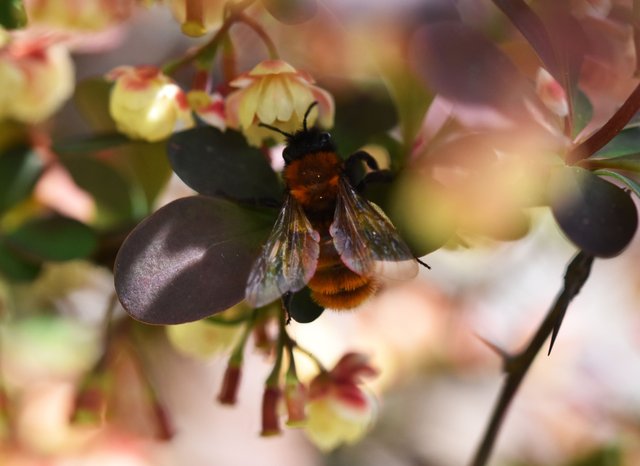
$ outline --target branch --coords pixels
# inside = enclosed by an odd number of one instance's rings
[[[608,121],[597,131],[589,136],[586,140],[576,146],[567,154],[566,161],[567,165],[573,165],[589,157],[603,147],[621,131],[636,113],[640,107],[640,83],[627,99]]]
[[[564,278],[564,287],[526,348],[516,355],[504,357],[504,369],[507,375],[503,385],[502,390],[495,406],[481,443],[478,448],[471,464],[473,466],[484,466],[488,460],[496,440],[507,410],[521,383],[535,358],[547,339],[558,327],[570,303],[579,292],[589,276],[594,256],[581,252],[576,255],[568,266]]]

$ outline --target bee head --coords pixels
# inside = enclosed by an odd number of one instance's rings
[[[287,139],[286,147],[283,152],[283,157],[286,164],[312,153],[323,152],[336,152],[336,146],[330,134],[316,127],[308,128],[307,121],[309,115],[311,111],[319,102],[315,101],[307,108],[303,120],[303,129],[298,131],[293,134],[285,132],[275,127],[266,124],[260,123],[260,126],[267,128],[284,135]]]

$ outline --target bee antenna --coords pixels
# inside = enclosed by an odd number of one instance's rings
[[[313,101],[309,106],[304,115],[303,122],[303,130],[306,131],[308,130],[307,121],[309,115],[311,111],[314,107],[318,105],[318,101]]]
[[[294,136],[290,133],[288,133],[274,126],[269,125],[264,123],[259,123],[258,126],[263,127],[264,127],[278,133],[283,135],[288,138],[292,138]]]

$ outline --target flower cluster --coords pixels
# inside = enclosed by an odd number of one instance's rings
[[[310,116],[310,124],[318,119],[321,125],[327,127],[332,126],[334,109],[333,100],[329,93],[315,85],[313,79],[305,73],[298,71],[282,60],[267,60],[260,63],[250,71],[235,78],[228,84],[234,90],[224,98],[218,93],[210,94],[199,88],[185,93],[176,82],[157,68],[148,66],[138,67],[118,67],[106,75],[108,79],[114,81],[110,102],[110,112],[120,131],[132,138],[153,141],[165,139],[175,131],[191,127],[195,124],[192,111],[204,122],[223,130],[228,126],[242,132],[250,144],[260,147],[267,139],[282,140],[282,136],[270,130],[260,127],[260,123],[268,124],[287,132],[293,132],[301,127],[305,111],[313,101],[318,101],[319,112]]]

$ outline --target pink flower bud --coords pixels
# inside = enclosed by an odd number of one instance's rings
[[[278,409],[278,405],[282,394],[280,388],[267,386],[265,389],[263,396],[262,409],[262,425],[261,436],[269,436],[278,435],[281,433]]]
[[[237,394],[241,378],[241,367],[232,363],[227,366],[224,376],[220,392],[218,396],[218,400],[221,404],[230,405],[235,405],[237,398]]]
[[[299,427],[305,424],[306,418],[306,412],[307,392],[305,386],[295,379],[286,383],[285,392],[285,400],[287,409],[288,417],[286,424],[290,427]]]
[[[536,91],[540,99],[549,110],[560,117],[564,117],[568,115],[568,104],[565,91],[562,87],[547,70],[539,67],[536,80]]]

